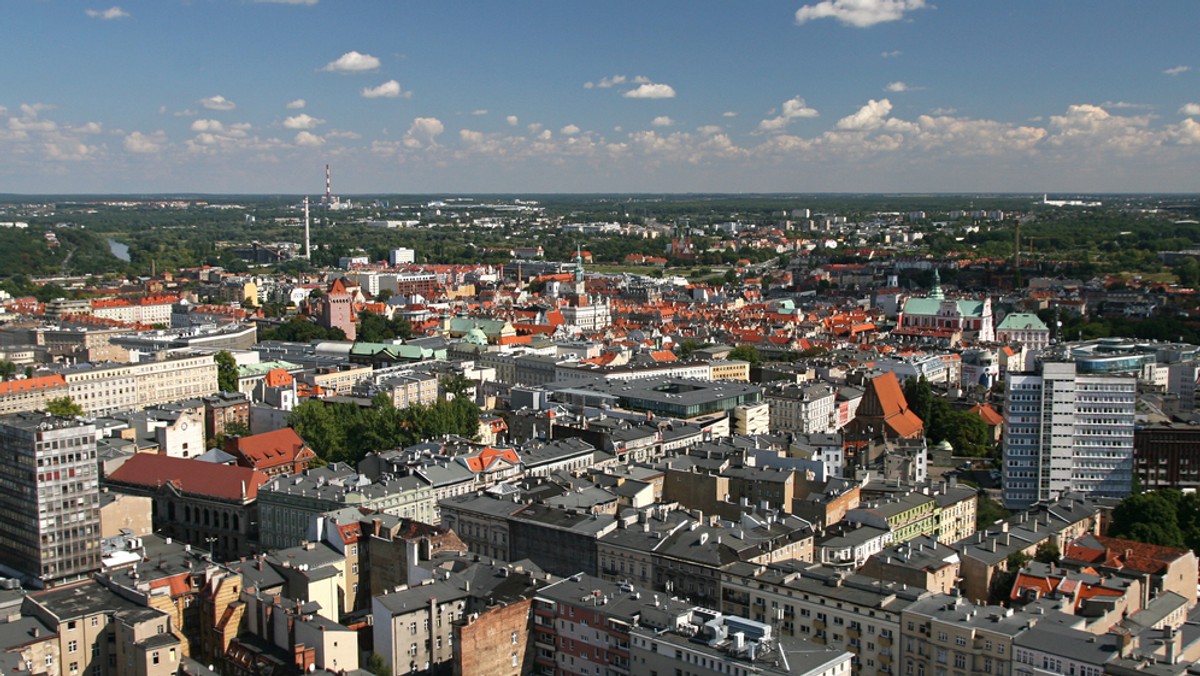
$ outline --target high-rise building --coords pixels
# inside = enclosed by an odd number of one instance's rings
[[[1132,478],[1136,379],[1132,376],[1080,374],[1074,363],[1047,361],[1038,364],[1035,374],[1010,374],[1006,384],[1004,451],[1004,503],[1009,508],[1024,508],[1036,502],[1056,499],[1066,492],[1103,497],[1124,497],[1130,493]]]
[[[17,413],[0,417],[0,564],[15,572],[49,584],[84,577],[100,567],[99,488],[94,424],[41,413]]]

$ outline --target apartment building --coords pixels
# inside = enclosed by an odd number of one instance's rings
[[[805,435],[828,432],[834,429],[834,422],[836,391],[830,386],[823,384],[794,384],[790,383],[769,387],[764,392],[763,397],[770,407],[770,426],[774,432],[793,432]]]
[[[14,572],[45,584],[81,578],[100,568],[99,482],[94,424],[38,413],[18,413],[0,417],[0,561]]]
[[[1004,503],[1011,509],[1022,509],[1038,501],[1053,500],[1068,492],[1100,497],[1124,497],[1130,493],[1133,475],[1136,380],[1133,376],[1078,373],[1074,362],[1043,362],[1035,374],[1011,374],[1006,382],[1004,453]]]
[[[66,371],[62,374],[67,383],[69,396],[90,415],[102,415],[121,410],[139,410],[147,407],[175,402],[184,399],[202,398],[218,391],[217,366],[211,354],[139,363],[99,366],[85,366]]]

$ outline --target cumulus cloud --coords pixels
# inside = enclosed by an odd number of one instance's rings
[[[295,130],[303,130],[312,129],[320,125],[325,123],[325,119],[316,118],[304,113],[289,117],[284,120],[283,125],[285,128]]]
[[[892,50],[890,51],[885,51],[881,53],[881,57],[885,59],[897,58],[903,54],[903,52],[899,50]]]
[[[614,76],[605,77],[595,82],[589,81],[584,84],[584,88],[588,89],[599,88],[610,88],[617,85],[624,84],[629,79],[624,75],[612,75]]]
[[[123,144],[125,149],[129,152],[139,154],[151,154],[159,152],[166,140],[166,133],[160,130],[148,134],[137,131],[132,132],[125,137]]]
[[[1177,76],[1190,71],[1192,66],[1184,65],[1179,65],[1174,67],[1166,69],[1162,72],[1167,75],[1172,77]]]
[[[406,98],[410,96],[410,92],[403,92],[399,83],[395,80],[390,80],[374,87],[367,87],[361,90],[361,95],[365,98],[373,99],[378,98],[395,98],[403,96]]]
[[[662,127],[668,127],[674,125],[674,120],[668,116],[656,116],[651,122],[651,126]]]
[[[1187,116],[1200,116],[1200,103],[1191,102],[1183,105],[1179,110],[1179,114]]]
[[[208,119],[198,119],[192,122],[190,129],[195,132],[220,132],[224,131],[224,126],[220,121]]]
[[[506,121],[509,126],[516,126],[519,122],[518,116],[514,115],[509,115],[506,117]]]
[[[901,81],[895,81],[888,84],[884,89],[885,91],[898,93],[907,91],[911,88],[909,85]]]
[[[863,131],[875,129],[882,126],[892,108],[891,102],[887,98],[879,100],[870,100],[856,112],[839,120],[836,125],[837,129],[849,131]]]
[[[289,102],[286,104],[286,108],[291,110],[302,109],[306,106],[306,99],[300,98]]]
[[[722,117],[728,118],[732,118],[737,116],[739,114],[735,111],[727,111],[722,113]]]
[[[815,4],[802,6],[795,14],[796,24],[803,24],[809,21],[826,18],[832,18],[846,25],[863,28],[886,22],[896,21],[904,18],[906,13],[926,7],[925,0],[822,0]]]
[[[321,70],[327,72],[354,73],[371,71],[380,68],[381,62],[377,57],[355,51],[350,51],[325,65]]]
[[[114,20],[131,16],[116,5],[112,7],[104,10],[89,9],[85,10],[86,15],[92,18],[104,20]]]
[[[1070,105],[1064,115],[1050,116],[1049,125],[1055,132],[1048,140],[1053,146],[1077,146],[1091,153],[1104,148],[1127,154],[1140,150],[1161,145],[1164,135],[1149,129],[1150,117],[1146,115],[1136,116],[1114,115],[1100,106],[1089,104]]]
[[[412,148],[419,148],[424,146],[436,144],[436,137],[442,134],[445,130],[443,123],[436,118],[428,117],[416,117],[413,121],[406,133],[404,139],[405,146]]]
[[[321,137],[308,131],[299,131],[294,138],[294,142],[297,146],[306,147],[316,147],[321,145],[325,142]]]
[[[648,99],[674,98],[676,93],[672,86],[666,84],[646,82],[634,89],[625,92],[623,96],[627,98]]]
[[[236,104],[220,95],[203,98],[199,102],[202,107],[210,110],[223,111],[229,111],[236,108]]]
[[[795,119],[819,117],[819,112],[808,106],[802,97],[797,96],[784,102],[782,106],[781,114],[776,117],[762,120],[758,127],[759,131],[770,132],[781,131]]]
[[[568,124],[560,129],[560,133],[564,135],[569,136],[575,135],[580,133],[581,129],[576,125],[572,124]]]

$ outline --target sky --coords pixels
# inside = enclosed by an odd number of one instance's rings
[[[322,194],[325,163],[332,165],[334,193],[873,192],[1198,192],[1200,184],[1200,2],[1108,0],[603,0],[121,0],[119,5],[78,0],[2,0],[0,15],[0,193],[205,193]]]

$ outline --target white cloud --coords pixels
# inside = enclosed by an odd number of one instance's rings
[[[836,125],[837,129],[851,131],[863,131],[875,129],[883,125],[892,108],[891,102],[887,98],[877,101],[872,99],[853,114],[840,119]]]
[[[160,130],[147,134],[143,133],[139,131],[135,131],[126,136],[123,143],[125,149],[131,153],[142,154],[150,154],[159,152],[166,140],[166,133]]]
[[[88,17],[104,20],[114,20],[131,16],[116,5],[108,9],[102,10],[88,9],[84,11]]]
[[[325,134],[325,139],[334,139],[357,140],[362,138],[361,134],[352,131],[338,130],[331,130]]]
[[[224,127],[220,121],[208,119],[198,119],[192,122],[190,129],[195,132],[224,132]]]
[[[294,142],[297,146],[306,147],[316,147],[321,145],[325,142],[321,137],[308,131],[299,131],[294,138]]]
[[[572,124],[568,124],[560,129],[560,133],[567,136],[571,136],[580,133],[580,128],[576,125]]]
[[[506,117],[506,121],[509,126],[516,126],[519,122],[518,116],[514,115],[510,115]]]
[[[1147,104],[1122,101],[1106,101],[1099,105],[1106,109],[1149,109],[1153,107],[1151,104]]]
[[[662,127],[668,127],[674,125],[674,120],[668,116],[659,116],[654,118],[651,122],[651,126]]]
[[[735,111],[727,111],[722,113],[722,117],[728,118],[732,118],[737,116],[739,114]]]
[[[1179,114],[1187,116],[1200,116],[1200,103],[1195,103],[1193,102],[1184,104],[1179,110]]]
[[[486,109],[476,109],[471,112],[471,115],[476,116],[486,116],[490,112]]]
[[[172,113],[176,117],[194,117],[198,115],[198,111],[190,109],[186,109]]]
[[[697,131],[704,135],[711,135],[718,134],[723,132],[723,128],[717,125],[706,125],[698,128]]]
[[[770,132],[781,131],[791,122],[796,119],[819,117],[819,112],[808,106],[802,97],[797,96],[782,103],[782,110],[780,115],[776,117],[762,120],[758,127],[759,131]]]
[[[283,125],[286,129],[301,130],[312,129],[320,125],[325,123],[325,119],[316,118],[304,113],[289,117],[284,120]]]
[[[899,50],[892,50],[890,51],[885,51],[881,53],[881,57],[885,59],[897,58],[903,54],[903,52]]]
[[[884,89],[885,91],[892,92],[904,92],[910,89],[909,85],[901,81],[895,81],[888,84]]]
[[[930,114],[936,116],[951,115],[957,112],[957,108],[947,107],[938,107],[930,111]]]
[[[1050,117],[1049,126],[1056,131],[1048,140],[1054,146],[1076,146],[1090,154],[1106,147],[1124,155],[1161,145],[1163,138],[1162,134],[1149,129],[1150,116],[1127,116],[1113,115],[1100,106],[1089,104],[1070,105],[1065,114]]]
[[[442,122],[436,118],[416,117],[406,133],[404,139],[405,146],[412,148],[418,148],[428,145],[436,145],[436,137],[442,134],[445,128]]]
[[[1173,77],[1188,72],[1192,69],[1191,66],[1185,65],[1180,65],[1161,71],[1165,74]]]
[[[203,98],[199,102],[202,107],[210,110],[223,111],[229,111],[236,108],[236,104],[220,95]]]
[[[596,82],[589,81],[584,84],[584,88],[588,89],[599,88],[610,88],[616,85],[622,84],[626,82],[628,78],[624,75],[612,75],[614,76],[605,77]]]
[[[361,90],[361,96],[371,99],[380,98],[396,98],[402,96],[407,97],[411,96],[409,92],[403,92],[399,83],[395,80],[390,80],[375,87],[367,87]]]
[[[811,20],[833,18],[846,25],[862,28],[882,23],[900,20],[908,12],[926,7],[925,0],[822,0],[814,4],[801,7],[795,14],[796,24],[803,24]]]
[[[676,92],[670,85],[658,83],[644,83],[632,90],[627,91],[622,95],[627,98],[652,99],[673,98],[676,96]]]
[[[289,102],[286,104],[286,108],[291,110],[302,109],[306,106],[306,99],[300,98]]]
[[[327,72],[354,73],[371,71],[380,68],[381,62],[377,57],[355,51],[351,51],[344,54],[337,59],[326,64],[321,70]]]

